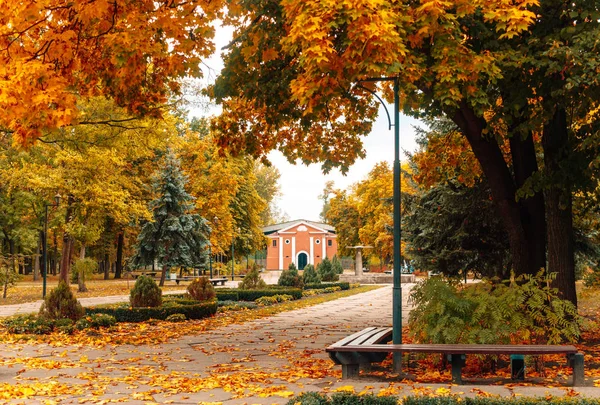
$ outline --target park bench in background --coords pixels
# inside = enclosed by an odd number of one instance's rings
[[[219,278],[213,278],[208,280],[215,286],[218,284],[223,285],[225,285],[225,283],[228,279],[226,277],[223,277]]]
[[[371,327],[358,332],[335,343],[326,349],[331,359],[337,364],[342,365],[342,378],[353,378],[358,377],[360,365],[369,367],[371,363],[381,362],[389,352],[414,353],[441,353],[446,355],[452,367],[452,382],[456,384],[462,384],[461,372],[467,354],[508,355],[527,355],[566,354],[569,364],[573,370],[573,386],[582,386],[584,382],[584,359],[583,354],[578,352],[577,347],[570,345],[516,345],[488,344],[484,345],[476,344],[387,344],[392,338],[392,328],[377,328]]]

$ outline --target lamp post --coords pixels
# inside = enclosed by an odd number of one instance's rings
[[[210,277],[212,280],[213,276],[212,257],[212,245],[209,239],[209,271]],[[216,215],[213,219],[213,223],[216,225],[218,218]],[[211,229],[211,235],[212,233],[212,227]]]
[[[392,81],[394,94],[394,123],[392,124],[389,113],[385,104],[377,94],[371,90],[359,85],[363,89],[369,92],[375,96],[383,106],[387,115],[390,129],[394,126],[394,148],[393,179],[393,289],[393,329],[392,340],[394,344],[402,344],[402,297],[401,274],[401,214],[400,210],[401,196],[400,159],[399,146],[400,142],[399,131],[399,81],[398,77],[384,77],[382,78],[371,78],[360,81],[365,82]],[[393,366],[395,371],[401,372],[401,353],[393,353]]]
[[[59,205],[61,197],[60,194],[56,194],[54,198],[55,202],[54,204],[45,203],[45,207],[44,228],[42,242],[42,259],[43,281],[43,287],[42,298],[45,298],[46,294],[47,284],[47,239],[48,217],[48,206],[56,207]]]

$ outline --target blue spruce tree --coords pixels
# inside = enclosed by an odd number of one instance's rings
[[[134,256],[131,259],[131,267],[135,268],[153,264],[155,260],[162,268],[160,286],[164,285],[167,270],[173,267],[180,266],[196,268],[205,267],[206,263],[210,229],[205,219],[196,214],[190,213],[193,208],[193,197],[185,191],[187,180],[181,171],[180,164],[178,160],[171,151],[167,151],[164,166],[154,181],[153,186],[157,198],[149,204],[153,214],[153,221],[144,224],[138,237]]]

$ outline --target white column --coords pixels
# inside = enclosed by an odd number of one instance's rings
[[[292,252],[291,259],[293,264],[297,265],[296,260],[296,238],[294,235],[292,238]]]
[[[283,237],[279,237],[279,262],[278,269],[283,269]]]
[[[314,265],[314,237],[311,236],[310,239],[310,249],[309,260],[309,264],[310,264]]]
[[[321,242],[322,244],[322,259],[325,259],[323,258],[327,257],[326,246],[326,241],[325,237],[323,237]]]

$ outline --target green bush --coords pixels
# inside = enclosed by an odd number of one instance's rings
[[[261,277],[259,271],[259,267],[254,262],[250,270],[244,277],[242,281],[238,286],[239,289],[248,290],[264,289],[267,286],[265,282]]]
[[[264,306],[270,305],[274,304],[288,301],[293,300],[293,297],[289,295],[282,295],[265,296],[258,298],[255,300],[256,304]]]
[[[51,332],[54,328],[54,321],[46,318],[39,318],[31,314],[26,315],[19,315],[8,318],[3,321],[3,324],[9,333],[16,334],[46,334]]]
[[[339,277],[338,273],[335,271],[329,258],[325,257],[317,266],[317,272],[321,280],[326,282],[337,281]]]
[[[245,309],[253,309],[257,308],[257,304],[255,302],[235,301],[231,301],[219,301],[218,306],[220,311],[228,311],[230,310],[235,311]]]
[[[573,304],[559,298],[557,290],[549,286],[551,280],[541,272],[534,276],[523,276],[512,282],[492,283],[486,280],[463,288],[456,282],[448,282],[440,277],[430,278],[416,286],[411,293],[410,299],[416,304],[409,317],[409,330],[415,341],[423,343],[463,343],[474,344],[513,343],[525,340],[540,343],[557,344],[576,341],[580,333],[580,318]]]
[[[321,281],[317,273],[314,268],[314,266],[309,264],[304,268],[303,273],[303,282],[305,285],[309,284],[313,284],[320,283]]]
[[[584,283],[585,287],[596,287],[600,286],[600,269],[596,267],[595,267],[592,272],[586,273],[583,279]]]
[[[185,315],[181,313],[176,313],[168,316],[167,317],[165,320],[169,322],[173,322],[175,323],[179,322],[183,322],[187,319]]]
[[[278,283],[279,286],[285,286],[299,288],[303,288],[303,280],[301,276],[300,276],[296,267],[292,262],[290,264],[287,270],[283,270],[279,278]]]
[[[333,269],[336,274],[343,274],[343,267],[341,262],[338,258],[337,255],[334,255],[331,262],[332,266]]]
[[[153,278],[147,276],[141,275],[137,279],[135,284],[130,294],[130,303],[133,308],[148,307],[159,307],[162,303],[162,291],[155,282]]]
[[[75,326],[78,330],[95,329],[102,327],[109,327],[115,325],[116,321],[115,317],[110,315],[98,313],[94,313],[87,315],[78,320]]]
[[[187,290],[188,294],[196,301],[206,301],[214,299],[216,295],[214,287],[207,277],[201,277],[194,280],[188,285]]]
[[[214,315],[217,310],[217,305],[216,301],[209,301],[205,302],[196,302],[195,304],[183,305],[165,305],[158,307],[137,307],[133,308],[124,305],[116,306],[104,306],[86,309],[88,314],[104,314],[111,315],[115,318],[117,322],[142,322],[151,319],[166,320],[169,315],[175,314],[179,313],[185,315],[187,319],[202,319]]]
[[[46,297],[39,311],[39,317],[42,318],[54,320],[66,318],[76,321],[84,315],[85,311],[79,302],[75,297],[67,284],[62,280],[55,289],[51,290],[49,294]]]
[[[337,282],[333,283],[316,283],[305,285],[304,288],[305,290],[316,289],[323,289],[329,287],[340,287],[342,291],[343,290],[349,290],[350,288],[350,283],[348,282]]]
[[[400,404],[400,400],[398,398],[390,396],[383,396],[379,397],[372,394],[366,395],[360,395],[349,393],[336,393],[329,397],[327,395],[314,392],[306,392],[290,400],[286,405],[396,405]]]
[[[462,398],[458,396],[444,396],[438,397],[418,396],[403,397],[402,405],[506,405],[504,404],[513,405],[600,405],[600,400],[596,399],[580,397],[555,397],[551,396],[545,397],[515,397],[511,398],[497,397],[488,397]]]
[[[291,295],[294,299],[298,299],[302,298],[302,290],[294,288],[284,288],[280,287],[278,288],[270,288],[258,290],[228,289],[216,289],[217,299],[220,301],[254,301],[258,298],[265,296],[282,295],[284,294]]]
[[[62,333],[69,334],[69,335],[73,333],[75,328],[73,320],[72,320],[68,318],[63,318],[65,319],[59,319],[55,321],[54,322],[54,330],[58,331]],[[83,319],[82,317],[80,320]]]

